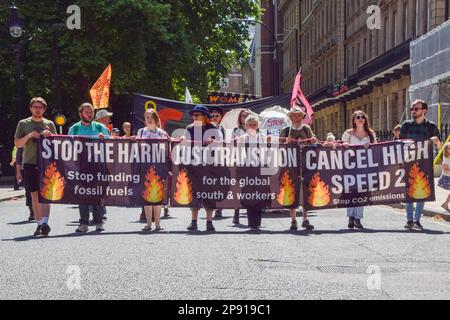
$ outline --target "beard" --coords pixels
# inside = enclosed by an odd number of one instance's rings
[[[81,120],[86,123],[91,123],[92,121],[92,119],[86,118],[83,116],[81,116]]]

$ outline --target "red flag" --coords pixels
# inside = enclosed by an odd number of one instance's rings
[[[297,75],[295,81],[290,105],[291,109],[294,105],[294,104],[298,106],[306,111],[306,116],[302,123],[304,123],[308,125],[312,125],[312,117],[314,113],[313,109],[312,108],[306,98],[301,89],[301,70]]]

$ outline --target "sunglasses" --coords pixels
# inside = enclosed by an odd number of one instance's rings
[[[359,116],[359,115],[355,117],[355,119],[360,120],[361,119],[365,119],[365,116]]]
[[[417,112],[424,109],[425,108],[411,108],[411,111]]]

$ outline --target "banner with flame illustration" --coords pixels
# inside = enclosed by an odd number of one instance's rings
[[[422,202],[435,200],[432,144],[428,141],[418,142],[394,141],[396,142],[383,143],[372,145],[367,150],[362,146],[353,146],[346,148],[307,147],[302,150],[302,169],[304,206],[306,210],[314,210],[330,208],[343,208],[390,204],[405,202]]]
[[[180,143],[172,146],[173,176],[171,186],[171,206],[178,207],[235,209],[255,206],[274,209],[298,207],[300,196],[300,150],[298,146],[282,146],[278,147],[256,146],[236,146],[232,145],[204,146],[194,147]]]
[[[38,161],[40,168],[40,201],[46,203],[79,204],[99,204],[115,206],[138,206],[167,204],[168,192],[168,177],[170,169],[169,152],[169,142],[164,140],[139,140],[135,142],[122,139],[109,139],[104,141],[83,137],[55,136],[39,140]]]

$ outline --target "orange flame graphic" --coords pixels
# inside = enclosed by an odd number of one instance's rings
[[[408,192],[408,196],[414,199],[425,199],[430,196],[432,191],[427,177],[424,172],[420,170],[418,163],[414,164],[409,173],[409,182],[410,186]]]
[[[290,178],[288,171],[285,171],[280,182],[280,193],[278,194],[277,199],[278,203],[283,206],[291,206],[294,204],[295,200],[295,188],[294,184]]]
[[[190,180],[185,169],[182,169],[179,173],[177,179],[177,190],[174,198],[179,204],[183,205],[187,205],[191,203],[193,199],[192,192],[192,185]]]
[[[161,181],[161,177],[157,175],[156,171],[154,167],[153,167],[148,170],[146,175],[144,184],[146,188],[142,194],[142,198],[147,202],[152,203],[159,203],[164,199],[164,195],[165,191],[163,181]]]
[[[65,183],[64,178],[57,169],[55,161],[54,163],[52,163],[45,169],[43,181],[44,186],[40,192],[41,196],[47,200],[52,201],[58,201],[62,199],[64,195],[64,191]]]
[[[329,204],[331,200],[329,190],[329,186],[325,182],[320,179],[320,173],[316,173],[313,177],[309,187],[309,191],[310,195],[308,198],[308,203],[315,207],[323,207]]]

